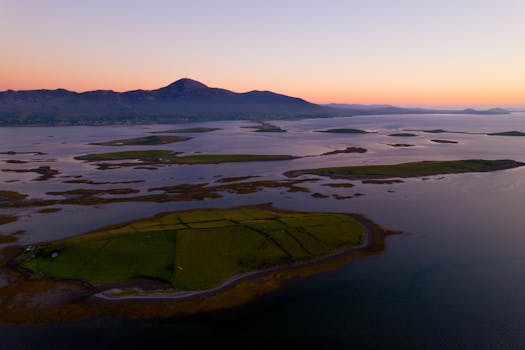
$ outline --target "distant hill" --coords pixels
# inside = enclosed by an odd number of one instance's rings
[[[209,87],[197,81],[185,78],[159,89],[153,90],[136,90],[124,92],[117,92],[109,90],[99,90],[79,93],[62,89],[50,90],[5,91],[0,93],[0,125],[26,125],[36,124],[55,125],[100,124],[138,122],[163,122],[244,119],[280,119],[382,114],[433,113],[500,114],[509,113],[505,110],[497,109],[485,111],[477,111],[470,109],[462,111],[445,111],[414,108],[402,108],[389,105],[347,105],[343,104],[319,105],[308,102],[302,99],[279,94],[269,91],[254,91],[238,93],[223,89]]]
[[[509,114],[510,111],[500,108],[494,108],[487,110],[476,110],[471,108],[460,110],[424,109],[426,108],[407,108],[388,105],[373,105],[351,104],[341,104],[332,103],[324,106],[331,108],[343,109],[354,115],[391,114],[471,114],[486,115]]]

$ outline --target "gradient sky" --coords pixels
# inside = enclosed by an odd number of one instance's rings
[[[88,0],[0,0],[0,90],[12,89],[65,88],[78,91],[97,89],[127,90],[140,88],[155,89],[185,76],[199,80],[210,86],[222,87],[240,92],[254,89],[275,91],[304,98],[313,102],[388,103],[407,105],[470,104],[525,105],[525,0],[195,0]]]

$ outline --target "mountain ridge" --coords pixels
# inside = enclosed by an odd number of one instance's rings
[[[64,89],[47,90],[49,89],[15,91],[11,90],[0,92],[0,125],[31,125],[35,124],[58,125],[165,122],[252,119],[276,119],[309,118],[379,114],[432,113],[504,114],[509,112],[502,109],[483,111],[470,110],[454,111],[429,110],[416,108],[409,109],[388,105],[348,105],[342,104],[318,105],[297,97],[293,97],[265,90],[255,90],[239,93],[220,88],[210,87],[198,81],[188,78],[182,78],[166,86],[152,90],[144,90],[140,89],[121,92],[110,90],[99,90],[76,92]]]

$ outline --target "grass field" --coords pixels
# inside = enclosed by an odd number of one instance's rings
[[[217,286],[232,276],[256,270],[310,260],[344,247],[355,246],[365,242],[366,230],[353,216],[343,214],[290,212],[283,212],[268,208],[245,207],[233,209],[203,209],[168,213],[149,218],[54,242],[39,245],[34,252],[26,252],[16,260],[23,267],[45,276],[83,280],[98,285],[129,280],[135,278],[153,278],[168,282],[177,290],[201,290]]]
[[[148,136],[136,138],[116,140],[95,143],[91,143],[91,145],[112,146],[117,146],[140,145],[158,145],[186,141],[191,139],[190,137],[174,136],[168,136],[165,135],[161,136]]]
[[[425,161],[388,165],[355,166],[328,168],[310,169],[290,171],[284,174],[289,177],[294,177],[306,174],[325,176],[336,178],[341,178],[356,179],[402,177],[414,177],[445,174],[473,172],[483,172],[500,170],[518,167],[525,164],[511,160],[482,160],[475,159],[471,160],[445,161]]]

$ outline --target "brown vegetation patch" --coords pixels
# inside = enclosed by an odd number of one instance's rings
[[[41,166],[37,168],[27,169],[2,169],[3,173],[4,172],[27,173],[30,172],[39,174],[40,176],[33,180],[36,181],[45,181],[55,177],[55,175],[59,174],[60,172],[59,171],[48,166]]]
[[[16,216],[4,215],[0,215],[0,225],[2,225],[17,221],[17,217]]]

